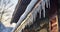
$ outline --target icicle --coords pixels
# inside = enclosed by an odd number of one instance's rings
[[[31,25],[29,24],[30,22],[30,18],[29,19],[28,17],[27,22],[28,20],[27,25]]]
[[[43,16],[45,19],[45,1],[42,0],[42,4]]]
[[[39,18],[41,18],[41,13],[42,9],[40,4],[39,8],[40,6],[39,14]]]
[[[48,4],[49,8],[50,8],[50,0],[48,0],[48,2],[49,6]]]
[[[25,25],[28,25],[30,28],[31,23],[31,19],[29,18],[27,21],[29,22]]]
[[[35,22],[36,18],[37,13],[36,8],[33,14],[34,18],[33,16],[33,19]]]
[[[45,0],[46,6],[48,9],[48,0]]]
[[[33,17],[34,17],[32,13],[31,20],[32,18],[32,24],[33,22]]]
[[[37,13],[39,13],[39,18],[41,18],[41,6],[39,2],[39,5],[37,9]]]
[[[33,15],[33,21],[37,20],[36,19],[37,12],[35,7],[33,10],[32,17]]]
[[[36,7],[37,13],[39,13],[40,7],[39,8],[40,3],[39,2],[36,6],[38,7]]]
[[[40,2],[35,6],[34,17],[34,21],[35,21],[37,13],[41,13],[39,12],[40,10],[40,3],[42,2]]]
[[[43,10],[43,16],[45,19],[45,10]]]
[[[32,23],[33,25],[33,17],[32,13],[31,13],[28,20],[28,25],[29,27]]]
[[[45,0],[46,6],[48,8],[50,8],[50,0]]]

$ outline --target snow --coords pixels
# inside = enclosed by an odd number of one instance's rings
[[[11,32],[13,28],[11,27],[5,27],[0,21],[0,32]]]

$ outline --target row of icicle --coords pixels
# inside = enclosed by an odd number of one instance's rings
[[[38,0],[31,0],[30,4],[27,7],[24,13],[22,15],[20,18],[19,21],[18,21],[17,26],[11,31],[14,32],[14,31],[16,32],[15,30],[17,30],[18,31],[19,30],[19,32],[21,32],[21,30],[25,28],[26,25],[29,25],[34,22],[33,21],[35,21],[36,20],[36,15],[37,15],[37,13],[39,13],[39,18],[41,18],[41,11],[43,11],[43,17],[45,17],[45,4],[46,4],[46,6],[48,8],[50,7],[50,0],[41,0],[38,2],[38,4],[36,4]],[[33,8],[34,5],[36,4],[36,6]],[[19,28],[20,27],[20,29],[17,29],[17,27]],[[31,10],[33,8],[33,10]],[[26,21],[26,19],[28,20]],[[23,25],[25,26],[23,27]],[[22,24],[25,23],[25,24]],[[27,17],[26,17],[27,16]],[[30,16],[30,17],[29,17]],[[19,25],[20,25],[20,26]],[[22,26],[21,25],[22,25]],[[19,27],[18,27],[19,26]]]

